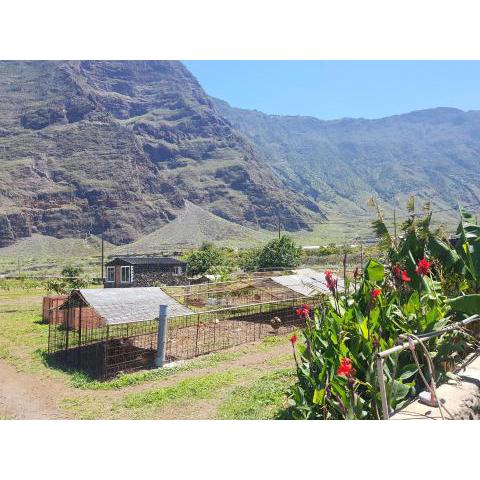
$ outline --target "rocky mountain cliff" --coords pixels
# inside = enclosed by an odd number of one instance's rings
[[[450,208],[458,201],[468,204],[480,202],[480,111],[464,112],[450,107],[419,111],[375,120],[359,119],[346,119],[331,121],[322,121],[313,117],[267,115],[260,112],[234,108],[224,101],[213,99],[218,111],[253,142],[263,153],[272,167],[291,187],[306,194],[324,208],[332,206],[338,211],[351,214],[367,208],[367,198],[373,195],[392,206],[397,205],[404,209],[406,197],[414,193],[419,201],[432,201],[437,209]]]
[[[0,62],[0,247],[36,233],[60,238],[105,232],[105,239],[117,244],[130,242],[175,219],[188,200],[225,219],[251,227],[276,228],[276,208],[280,210],[284,228],[291,230],[306,228],[313,219],[325,218],[315,201],[287,186],[284,180],[268,166],[263,153],[221,116],[196,80],[180,62],[160,61],[78,61],[58,62],[23,61],[19,62]]]

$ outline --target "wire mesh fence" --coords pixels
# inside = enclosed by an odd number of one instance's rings
[[[157,349],[158,319],[110,325],[103,324],[101,319],[92,308],[77,301],[73,301],[59,308],[60,314],[53,316],[49,328],[49,341],[48,350],[50,358],[58,364],[84,371],[96,378],[109,378],[121,372],[129,372],[154,366]],[[294,312],[305,301],[316,306],[321,300],[320,296],[308,299],[295,297],[288,299],[245,305],[201,312],[168,318],[167,331],[166,362],[188,359],[234,346],[259,340],[270,335],[285,334],[303,326],[305,320]]]
[[[276,282],[270,278],[253,278],[226,282],[208,284],[210,283],[175,287],[163,287],[165,291],[174,299],[192,309],[197,311],[206,310],[210,310],[213,308],[231,307],[256,303],[263,303],[292,298],[292,290]]]

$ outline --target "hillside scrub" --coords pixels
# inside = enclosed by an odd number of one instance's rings
[[[379,217],[373,224],[387,259],[384,264],[370,258],[363,272],[358,273],[342,294],[337,290],[336,280],[330,272],[326,272],[326,283],[331,292],[330,297],[314,313],[307,305],[296,313],[306,317],[307,326],[303,332],[303,342],[298,342],[296,337],[291,338],[297,369],[297,382],[289,391],[289,416],[299,419],[381,419],[381,402],[375,365],[376,354],[397,344],[401,335],[414,336],[439,330],[474,313],[480,313],[478,295],[480,228],[474,224],[472,216],[462,210],[456,245],[452,246],[440,231],[432,232],[429,228],[431,213],[428,207],[421,219],[413,211],[402,226],[399,237],[390,234],[378,209]],[[434,371],[431,379],[424,352],[417,348],[418,366],[409,350],[387,357],[384,367],[388,404],[391,410],[400,408],[410,399],[436,382],[440,382],[453,375],[451,371],[455,361],[464,357],[476,342],[468,330],[450,332],[428,340],[425,345],[433,360]],[[429,385],[424,384],[422,372]]]

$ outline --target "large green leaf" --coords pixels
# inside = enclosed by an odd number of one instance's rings
[[[455,270],[461,269],[461,259],[457,252],[452,248],[445,242],[434,236],[430,236],[428,242],[428,247],[430,252],[432,256],[440,260],[443,266],[447,271],[455,268]]]
[[[366,317],[365,320],[361,323],[359,324],[361,333],[364,339],[367,340],[368,340],[369,336],[369,332],[367,324],[368,320]]]
[[[383,282],[384,278],[384,265],[372,259],[370,259],[365,268],[365,278],[370,281],[375,282]]]
[[[315,389],[314,391],[313,400],[312,400],[314,404],[319,404],[323,402],[323,400],[325,393],[325,389],[323,388],[319,389]]]
[[[447,302],[452,308],[455,311],[467,314],[468,315],[480,314],[480,294],[472,294],[470,295],[461,296],[453,299],[447,300]]]
[[[394,240],[390,234],[384,220],[383,212],[381,211],[377,201],[373,198],[370,198],[368,204],[376,208],[377,212],[377,219],[372,222],[372,227],[378,240],[378,246],[382,249],[388,250],[395,246]]]
[[[418,369],[414,363],[412,364],[408,364],[404,366],[401,370],[401,372],[398,376],[397,380],[400,381],[406,380],[410,378],[417,373]]]
[[[476,225],[473,220],[473,216],[469,213],[462,209],[460,209],[461,221],[457,230],[459,236],[456,249],[458,254],[463,259],[468,279],[473,282],[473,287],[478,291],[480,284],[480,226]]]
[[[394,382],[388,382],[386,387],[387,393],[387,398],[389,398],[393,404],[392,406],[394,407],[408,395],[411,385],[409,384],[404,384],[397,380],[392,381]]]

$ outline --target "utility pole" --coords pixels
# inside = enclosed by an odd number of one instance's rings
[[[277,218],[278,234],[278,238],[280,241],[281,235],[281,230],[280,215],[278,207],[276,208],[277,214]]]
[[[102,230],[101,245],[101,275],[102,281],[104,278],[104,235]]]
[[[396,210],[395,207],[393,211],[394,227],[394,243],[395,249],[397,246],[397,232],[396,215]]]
[[[104,231],[105,227],[104,216],[104,212],[102,209],[101,214],[102,223],[101,240],[101,276],[103,282],[104,278]]]

